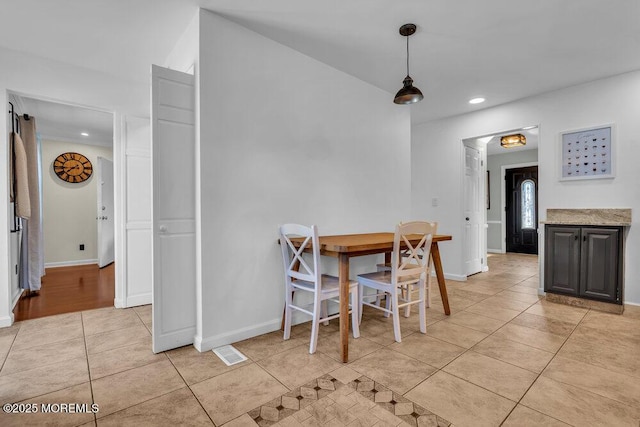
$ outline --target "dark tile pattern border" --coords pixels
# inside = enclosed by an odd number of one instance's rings
[[[340,389],[344,387],[349,387],[361,395],[412,426],[428,426],[449,427],[451,423],[382,385],[365,376],[361,376],[348,384],[343,384],[329,374],[324,375],[273,400],[248,412],[249,416],[261,427],[271,426]]]

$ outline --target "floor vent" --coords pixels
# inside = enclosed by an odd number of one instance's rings
[[[228,366],[234,365],[242,362],[247,360],[247,357],[242,354],[235,348],[231,345],[227,345],[213,349],[213,352]]]

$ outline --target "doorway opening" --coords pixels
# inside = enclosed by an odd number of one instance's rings
[[[33,245],[21,235],[37,228],[32,214],[30,219],[17,219],[21,229],[12,235],[11,262],[16,272],[11,284],[14,320],[23,320],[102,307],[113,307],[115,295],[113,163],[114,116],[111,112],[9,92],[8,97],[21,117],[28,115],[35,129],[35,142],[38,172],[29,180],[29,192],[34,185],[39,203],[35,205],[31,196],[32,212],[36,209],[39,213],[40,244]],[[23,265],[33,265],[37,256],[42,267],[41,273],[33,271],[23,275]],[[30,278],[27,284],[24,279],[27,274]]]
[[[529,254],[538,254],[538,228],[537,224],[538,198],[538,165],[525,167],[507,168],[505,176],[505,187],[506,203],[505,210],[506,224],[506,252]]]
[[[519,215],[520,234],[511,233],[512,241],[526,242],[526,249],[512,244],[508,250],[517,253],[537,253],[538,185],[537,174],[539,130],[538,125],[520,128],[464,139],[465,157],[464,205],[465,211],[463,219],[465,228],[465,266],[472,265],[473,259],[480,255],[482,271],[488,271],[490,266],[486,256],[491,253],[507,254],[508,202],[506,187],[507,171],[522,168],[536,167],[536,176],[522,179],[516,182],[520,195],[524,190],[529,197],[525,201],[519,196],[510,202],[512,207],[518,206],[517,212],[512,212],[510,216],[512,221]],[[467,215],[467,206],[482,206],[481,220],[483,225],[473,233],[466,233],[474,228],[466,226],[474,217]],[[479,151],[479,168],[477,173],[470,174],[478,178],[470,179],[466,178],[474,168],[469,168],[469,146]],[[525,141],[524,145],[507,148],[501,144],[502,136],[520,134]],[[470,253],[474,240],[481,242],[481,248]],[[478,273],[477,266],[473,269],[467,268],[467,275]],[[525,209],[526,218],[522,216],[523,202]],[[510,228],[515,231],[515,225]]]

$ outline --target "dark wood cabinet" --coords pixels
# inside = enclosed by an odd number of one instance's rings
[[[622,268],[623,238],[622,227],[573,226],[569,225],[547,225],[545,230],[545,292],[556,293],[621,304],[622,300],[621,290],[623,273]]]
[[[579,288],[581,244],[579,227],[547,226],[545,236],[545,292],[552,291],[577,296]]]

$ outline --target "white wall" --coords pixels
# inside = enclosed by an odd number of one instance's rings
[[[114,155],[118,154],[120,133],[119,125],[122,114],[148,115],[149,105],[149,92],[148,85],[122,80],[109,75],[26,54],[12,50],[0,48],[0,104],[7,106],[7,90],[37,98],[70,102],[78,105],[93,107],[115,112],[117,129],[114,144]],[[0,227],[0,326],[8,326],[11,322],[12,316],[10,308],[9,271],[9,225]],[[0,224],[9,224],[8,181],[8,162],[9,148],[7,134],[8,114],[0,123],[0,150]],[[119,182],[119,164],[114,164],[116,187]],[[116,193],[116,209],[122,204]],[[120,243],[116,239],[116,252]],[[116,230],[121,226],[116,222]],[[119,268],[116,264],[116,275]]]
[[[201,296],[202,323],[197,330],[196,345],[200,350],[280,328],[284,296],[284,283],[280,250],[277,243],[277,226],[287,222],[318,225],[321,234],[393,230],[395,223],[409,219],[410,108],[393,104],[392,95],[209,12],[202,10],[200,24],[200,141],[201,255],[202,259]],[[375,258],[351,261],[351,275],[373,268]],[[327,261],[327,269],[337,273],[336,263]]]
[[[502,252],[502,213],[504,212],[502,202],[502,194],[504,193],[505,185],[502,176],[502,166],[527,163],[534,163],[538,161],[538,152],[536,148],[532,150],[523,150],[492,155],[487,156],[487,170],[490,174],[490,209],[487,210],[487,221],[488,225],[487,238],[487,247],[489,252]]]
[[[640,256],[640,192],[637,161],[640,156],[640,105],[640,72],[634,72],[544,94],[490,109],[415,126],[412,137],[412,215],[429,217],[440,222],[440,231],[453,234],[453,241],[441,247],[445,272],[459,274],[463,272],[462,253],[462,139],[536,124],[540,124],[539,163],[539,219],[545,221],[547,208],[633,208],[633,221],[626,242],[625,285],[625,302],[640,304],[640,263],[635,262]],[[615,140],[617,167],[616,179],[559,182],[559,133],[564,131],[601,125],[615,123]],[[440,207],[431,207],[430,202],[433,197],[440,197]],[[417,186],[418,182],[438,183],[434,185]],[[542,245],[540,249],[541,261],[544,255]]]
[[[47,140],[42,140],[43,198],[43,220],[45,263],[47,267],[63,265],[71,265],[83,263],[97,262],[98,255],[97,248],[97,193],[98,183],[97,174],[98,156],[112,160],[112,148],[99,146]],[[93,168],[93,174],[88,180],[82,183],[70,183],[60,180],[55,173],[52,166],[54,160],[61,154],[66,152],[76,152],[81,154],[91,161]],[[85,244],[85,251],[79,251],[79,244]]]

